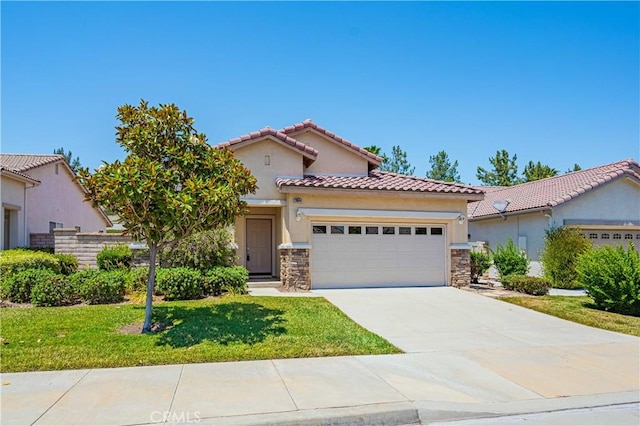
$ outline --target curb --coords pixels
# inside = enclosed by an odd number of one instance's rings
[[[201,418],[198,424],[224,425],[283,426],[290,426],[303,425],[313,426],[372,425],[421,425],[418,408],[412,402],[401,402],[399,403],[377,404],[360,406],[305,410],[287,412],[226,417]]]

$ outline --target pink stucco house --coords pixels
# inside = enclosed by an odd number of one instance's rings
[[[238,218],[235,224],[235,238],[241,263],[246,266],[252,276],[279,277],[285,286],[298,289],[346,287],[462,285],[470,280],[466,214],[468,203],[481,200],[484,193],[474,187],[379,171],[382,159],[309,120],[278,130],[268,127],[219,144],[232,150],[237,158],[257,177],[259,190],[245,199],[250,210],[248,215]]]
[[[90,203],[84,202],[85,189],[74,179],[75,175],[61,155],[7,154],[2,153],[0,159],[1,195],[3,224],[1,228],[0,249],[30,246],[53,246],[53,228],[75,228],[84,232],[99,232],[113,225],[101,209],[93,208]]]

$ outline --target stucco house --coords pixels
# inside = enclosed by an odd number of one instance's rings
[[[499,244],[504,244],[510,237],[536,263],[544,246],[545,230],[553,226],[577,226],[595,246],[625,244],[632,240],[636,247],[640,248],[640,167],[637,161],[629,159],[622,161],[509,187],[484,187],[486,194],[484,199],[468,205],[470,241],[484,241],[493,249]]]
[[[2,153],[0,159],[1,195],[3,222],[0,239],[1,249],[30,246],[53,246],[53,228],[75,228],[84,232],[96,232],[103,231],[112,224],[101,209],[93,208],[90,203],[84,202],[85,190],[74,178],[75,174],[67,164],[63,156],[58,155],[10,154]]]
[[[238,218],[235,224],[235,238],[241,263],[247,267],[252,276],[279,277],[286,287],[298,289],[346,287],[457,285],[468,283],[470,278],[466,215],[468,203],[483,199],[482,191],[469,186],[379,171],[380,158],[309,120],[278,130],[268,127],[219,144],[232,150],[237,158],[257,177],[259,190],[246,198],[250,210],[248,215]]]

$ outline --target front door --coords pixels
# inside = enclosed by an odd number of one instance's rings
[[[246,219],[247,244],[246,251],[246,266],[250,274],[272,275],[272,219]]]

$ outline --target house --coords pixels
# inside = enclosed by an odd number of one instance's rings
[[[624,244],[633,241],[636,247],[640,247],[640,168],[637,161],[630,159],[509,187],[485,187],[485,199],[468,205],[470,241],[484,241],[493,249],[499,244],[504,244],[510,237],[534,262],[538,261],[544,246],[545,231],[553,226],[578,226],[594,246]]]
[[[0,241],[2,249],[30,246],[53,247],[53,229],[62,227],[75,228],[84,232],[94,232],[103,231],[112,224],[101,209],[92,207],[90,203],[84,202],[86,190],[74,179],[75,174],[67,164],[63,156],[59,155],[3,154],[0,157],[1,193],[3,222]]]
[[[343,287],[461,285],[470,281],[466,215],[467,203],[483,199],[482,191],[469,186],[380,171],[381,158],[308,120],[300,123],[278,130],[268,127],[222,143],[217,147],[228,147],[257,179],[259,188],[256,193],[244,199],[250,209],[248,215],[238,218],[235,224],[235,236],[239,258],[253,276],[279,277],[286,287],[299,289]]]

